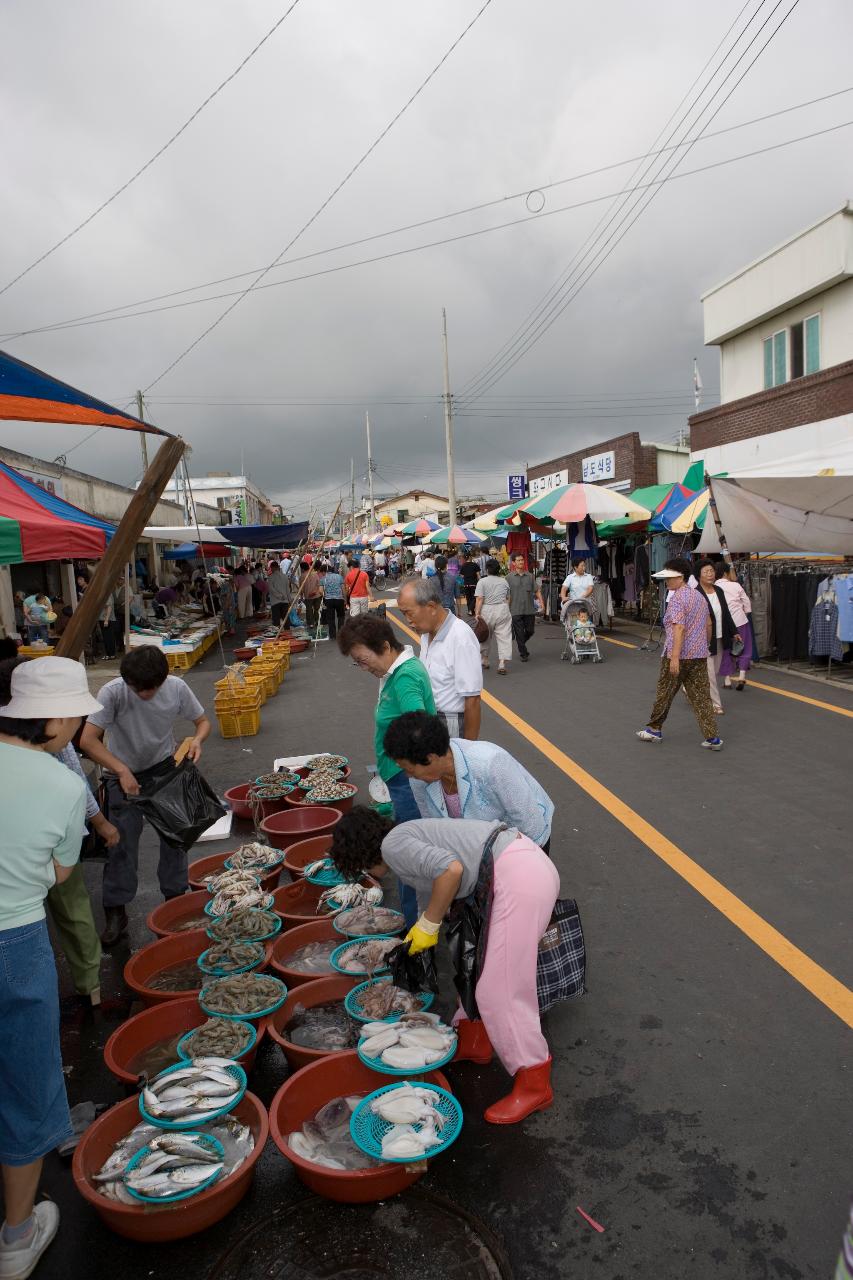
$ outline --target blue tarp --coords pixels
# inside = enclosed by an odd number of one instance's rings
[[[285,525],[256,525],[252,526],[234,525],[218,527],[217,532],[228,544],[241,547],[276,549],[281,548],[294,548],[305,542],[308,536],[308,521]]]

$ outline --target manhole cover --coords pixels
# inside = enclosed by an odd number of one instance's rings
[[[410,1280],[413,1275],[439,1276],[451,1280],[512,1280],[510,1268],[501,1246],[485,1225],[442,1197],[416,1189],[394,1199],[376,1204],[347,1206],[314,1196],[275,1214],[253,1227],[212,1269],[208,1280]]]

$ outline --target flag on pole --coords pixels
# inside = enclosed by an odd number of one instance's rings
[[[694,356],[694,363],[693,380],[695,408],[698,411],[700,404],[703,386],[698,367],[697,359]]]

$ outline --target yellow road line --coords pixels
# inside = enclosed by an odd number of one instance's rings
[[[616,639],[610,636],[598,633],[598,638],[605,641],[610,644],[634,650],[639,648],[639,646],[631,643]]]
[[[605,786],[502,702],[484,689],[482,696],[484,702],[611,815],[801,985],[849,1026],[853,1028],[853,992],[814,961]],[[392,622],[416,641],[420,637],[391,613]]]
[[[845,717],[853,718],[853,710],[827,703],[823,701],[790,691],[781,689],[777,687],[768,685],[749,679],[748,683],[750,688],[768,692],[838,714]]]

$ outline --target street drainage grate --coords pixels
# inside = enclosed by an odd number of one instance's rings
[[[417,1274],[451,1280],[513,1280],[503,1248],[486,1225],[441,1196],[417,1189],[378,1204],[344,1206],[319,1197],[309,1198],[262,1221],[244,1235],[211,1270],[207,1280],[409,1280]]]

